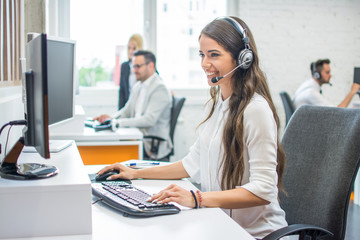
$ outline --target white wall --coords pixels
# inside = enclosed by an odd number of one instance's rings
[[[0,128],[5,124],[10,121],[15,120],[24,120],[24,108],[21,97],[21,87],[7,87],[5,88],[0,88]],[[23,126],[13,126],[10,133],[8,142],[7,153],[22,134]],[[0,160],[2,161],[4,156],[7,136],[10,126],[4,129],[2,133],[0,138],[1,148]]]
[[[260,56],[260,63],[268,78],[269,85],[284,127],[285,116],[278,92],[287,91],[292,98],[296,90],[301,83],[310,77],[310,63],[320,58],[327,58],[331,60],[332,86],[323,86],[323,95],[335,105],[339,104],[349,91],[353,78],[353,66],[360,66],[360,1],[346,0],[297,0],[293,1],[279,0],[274,1],[258,0],[240,0],[238,17],[242,18],[249,26],[254,36]],[[358,95],[353,100],[359,101]]]

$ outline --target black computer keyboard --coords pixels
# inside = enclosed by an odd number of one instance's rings
[[[151,195],[135,187],[131,184],[121,181],[108,181],[104,182],[96,182],[92,183],[92,191],[95,196],[101,199],[105,203],[110,206],[122,212],[125,217],[130,215],[134,216],[149,217],[160,215],[175,214],[180,212],[180,209],[176,206],[172,204],[160,204],[152,203],[147,201]]]
[[[87,119],[89,120],[85,120],[84,123],[85,127],[89,127],[94,129],[97,133],[97,131],[110,130],[112,129],[111,123],[112,122],[107,120],[106,122],[102,123],[102,124],[97,121],[91,120]]]

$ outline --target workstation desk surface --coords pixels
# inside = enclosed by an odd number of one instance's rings
[[[135,140],[139,140],[143,139],[143,135],[141,131],[137,128],[120,128],[115,131],[109,130],[95,131],[93,128],[85,127],[79,131],[75,132],[68,132],[64,131],[60,132],[50,132],[50,139],[63,140],[67,140],[69,139],[81,142],[92,141],[108,141]]]
[[[145,218],[124,217],[121,213],[99,202],[92,206],[93,220],[93,239],[100,239],[106,237],[102,239],[152,239],[156,240],[163,239],[202,239],[206,240],[231,239],[255,239],[219,208],[211,208],[191,209],[183,210],[178,214]],[[187,180],[132,180],[133,185],[138,187],[150,193],[155,193],[174,183],[187,189],[196,189],[196,187]],[[94,173],[105,166],[96,166],[86,166],[88,173]]]
[[[219,208],[206,208],[182,210],[179,214],[160,216],[147,218],[125,217],[119,212],[98,201],[90,206],[89,213],[85,216],[91,216],[92,224],[91,234],[66,235],[54,236],[15,238],[18,240],[92,240],[103,240],[122,239],[141,240],[145,239],[150,240],[169,239],[173,240],[182,239],[210,240],[227,239],[243,239],[241,240],[254,239],[247,232]],[[18,184],[26,186],[37,187],[37,192],[46,187],[47,182],[52,183],[62,179],[63,175],[69,174],[69,170],[74,177],[74,172],[68,167],[72,161],[69,154],[74,154],[77,162],[75,165],[83,184],[90,186],[90,178],[84,184],[84,174],[95,173],[105,165],[91,165],[79,167],[81,162],[74,143],[72,146],[58,153],[54,153],[51,160],[47,163],[57,165],[60,169],[58,176],[43,180],[33,181],[29,183],[18,181],[12,184]],[[143,189],[149,193],[155,193],[174,183],[187,189],[197,189],[187,180],[133,180],[133,185]],[[4,180],[0,179],[0,185],[3,185],[2,191],[6,193],[9,186],[8,180]],[[42,158],[33,153],[31,154],[25,154],[21,157],[31,156],[31,161],[37,161],[36,158]],[[57,228],[61,230],[62,226],[61,222],[67,222],[66,218],[62,219],[57,219]],[[29,220],[33,225],[37,223],[37,216],[33,215]],[[26,216],[26,212],[16,213],[17,206],[11,206],[15,214]],[[89,194],[87,202],[96,200]],[[42,160],[39,162],[46,162],[49,160]],[[75,227],[82,223],[76,223]],[[53,219],[58,217],[54,214]],[[76,212],[76,208],[71,210]],[[56,204],[64,204],[61,202]]]

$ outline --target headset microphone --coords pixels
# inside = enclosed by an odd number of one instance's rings
[[[233,69],[228,73],[223,76],[219,77],[214,77],[211,79],[212,83],[216,83],[223,78],[227,76],[237,69],[238,68],[249,63],[250,62],[252,62],[252,60],[247,60],[249,61],[246,61],[240,64]]]

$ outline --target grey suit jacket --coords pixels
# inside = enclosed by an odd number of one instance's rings
[[[159,150],[157,158],[161,158],[167,155],[171,151],[172,147],[170,136],[170,123],[172,100],[170,92],[158,75],[155,73],[145,81],[150,81],[150,84],[146,94],[141,116],[135,118],[136,103],[140,93],[141,87],[141,83],[137,82],[134,86],[128,101],[123,108],[111,116],[116,119],[113,122],[113,126],[117,124],[121,127],[136,127],[140,129],[144,135],[152,135],[160,137],[167,140],[160,144]],[[146,153],[151,157],[150,146],[150,140],[144,139],[144,145]]]

